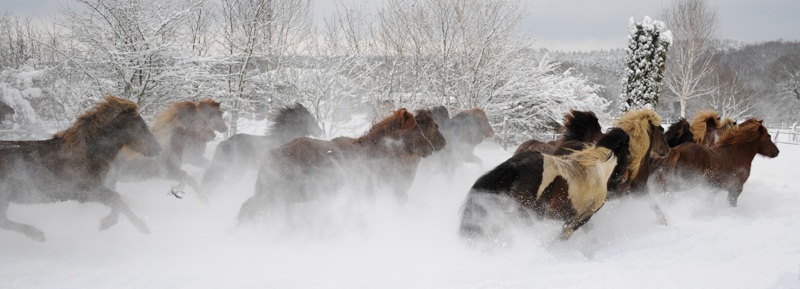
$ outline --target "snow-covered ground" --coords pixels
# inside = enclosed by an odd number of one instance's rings
[[[211,196],[211,205],[202,205],[189,191],[182,201],[166,194],[171,182],[160,180],[120,184],[118,188],[135,213],[146,219],[152,234],[139,234],[125,218],[107,231],[98,232],[98,222],[110,209],[96,204],[65,203],[34,205],[10,205],[9,218],[36,226],[44,231],[49,241],[39,244],[18,233],[0,230],[0,288],[422,288],[800,288],[800,191],[797,186],[800,145],[778,144],[781,153],[775,160],[757,156],[737,208],[728,208],[723,194],[714,195],[706,191],[683,192],[657,198],[669,219],[669,226],[660,226],[644,200],[628,199],[611,201],[567,242],[554,241],[560,223],[544,221],[521,233],[506,247],[484,252],[467,246],[457,236],[459,209],[470,186],[479,175],[511,155],[492,142],[485,142],[476,151],[486,164],[483,168],[470,164],[459,169],[452,183],[425,173],[419,175],[404,206],[379,198],[371,202],[330,201],[327,206],[314,203],[298,206],[291,220],[271,220],[266,228],[236,228],[234,220],[240,205],[254,190],[255,171]],[[197,178],[203,173],[199,168],[186,167]]]

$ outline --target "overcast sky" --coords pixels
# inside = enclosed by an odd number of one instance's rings
[[[521,0],[527,9],[528,14],[521,24],[521,30],[536,40],[535,46],[558,50],[583,50],[617,48],[625,47],[626,43],[628,19],[633,16],[640,21],[644,15],[658,20],[662,6],[670,2],[666,0]],[[766,41],[779,39],[790,40],[800,40],[800,0],[711,0],[710,4],[717,9],[721,38],[750,42]],[[57,0],[0,0],[0,12],[8,11],[23,14],[43,15],[57,13]],[[313,0],[319,8],[316,15],[321,15],[325,9],[329,11],[337,0]],[[354,1],[360,3],[365,0],[344,0],[348,2]],[[377,3],[382,0],[372,0]]]

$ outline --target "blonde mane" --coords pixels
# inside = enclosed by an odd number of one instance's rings
[[[650,146],[650,125],[659,126],[661,122],[661,117],[655,111],[648,109],[640,109],[638,110],[631,110],[626,112],[616,121],[616,125],[625,131],[629,135],[630,139],[629,155],[630,161],[628,167],[629,175],[629,179],[634,179],[638,174],[641,162],[646,156],[647,151]]]
[[[693,134],[695,143],[704,144],[706,134],[708,130],[707,124],[709,120],[713,121],[715,125],[715,129],[720,128],[719,116],[715,111],[711,110],[704,110],[697,113],[692,120],[691,124],[690,129]]]
[[[594,144],[586,146],[583,150],[572,150],[573,154],[565,155],[562,158],[575,161],[579,164],[584,168],[596,165],[599,163],[607,161],[613,154],[613,152],[607,148],[603,147],[596,147]]]
[[[104,101],[99,103],[94,107],[87,110],[77,118],[73,125],[66,129],[55,134],[53,137],[63,139],[67,150],[79,155],[87,155],[86,146],[87,140],[93,138],[101,128],[110,122],[117,116],[122,113],[134,115],[138,115],[138,105],[131,101],[111,96],[105,96]]]

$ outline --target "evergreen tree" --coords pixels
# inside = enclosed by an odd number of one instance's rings
[[[658,105],[658,98],[662,91],[662,83],[666,56],[668,47],[672,41],[671,31],[665,29],[664,23],[645,16],[642,21],[637,23],[633,17],[629,20],[629,37],[626,61],[626,70],[623,77],[621,93],[621,111],[645,107],[654,108]]]

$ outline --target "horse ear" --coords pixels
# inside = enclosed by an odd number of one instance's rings
[[[397,116],[401,119],[402,126],[401,124],[401,129],[404,130],[409,130],[413,129],[416,125],[416,120],[413,114],[409,112],[404,108],[402,108],[396,112],[400,115]]]

